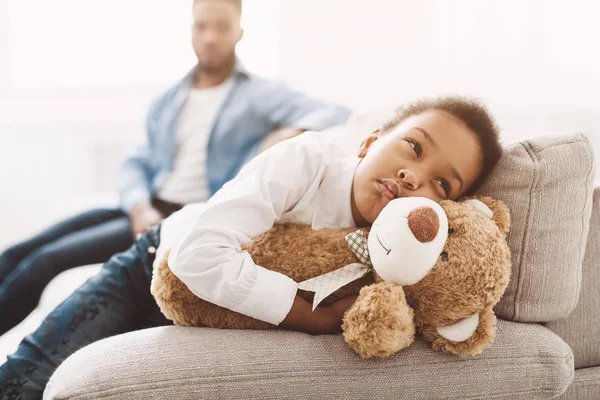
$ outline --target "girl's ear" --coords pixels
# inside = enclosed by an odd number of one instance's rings
[[[364,158],[368,152],[369,149],[373,142],[374,143],[379,137],[381,132],[379,128],[378,128],[370,134],[364,139],[359,147],[358,153],[358,157],[360,158]]]
[[[420,326],[420,330],[426,340],[432,343],[434,349],[440,351],[444,351],[458,355],[475,355],[479,354],[494,340],[496,331],[496,318],[491,304],[488,304],[480,313],[476,313],[454,324],[442,327],[435,327],[428,325],[424,325]]]

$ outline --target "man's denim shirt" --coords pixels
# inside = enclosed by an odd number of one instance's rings
[[[207,151],[207,176],[211,195],[236,175],[242,166],[254,156],[263,139],[276,127],[287,127],[318,131],[346,122],[351,111],[343,107],[315,100],[291,89],[283,83],[266,80],[251,73],[244,68],[240,61],[236,60],[233,76],[234,82],[218,112],[211,128]],[[177,146],[177,122],[180,111],[193,84],[196,69],[193,69],[177,84],[156,100],[149,109],[146,124],[146,141],[125,160],[118,176],[118,186],[121,206],[126,212],[139,202],[148,201],[161,189],[172,169]]]

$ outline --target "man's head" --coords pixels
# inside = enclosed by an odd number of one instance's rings
[[[240,24],[242,5],[241,0],[194,0],[193,9],[192,44],[197,57],[200,69],[210,72],[218,72],[231,66],[235,58],[235,47],[244,34]]]
[[[424,197],[437,201],[445,199],[455,199],[474,192],[491,171],[501,155],[498,128],[486,108],[475,100],[459,97],[441,97],[441,98],[421,100],[398,109],[394,118],[366,138],[361,145],[358,154],[361,160],[355,172],[352,190],[352,205],[355,221],[360,225],[371,224],[391,199],[398,197]]]

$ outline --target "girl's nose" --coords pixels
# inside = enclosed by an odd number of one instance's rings
[[[400,170],[399,170],[397,175],[404,185],[409,187],[410,189],[414,190],[418,189],[420,185],[419,181],[417,177],[413,172],[408,169],[402,169]]]

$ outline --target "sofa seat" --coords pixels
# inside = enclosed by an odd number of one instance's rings
[[[569,346],[555,334],[541,325],[499,321],[496,341],[481,356],[465,358],[434,352],[424,341],[418,340],[409,348],[387,359],[362,360],[346,344],[341,335],[312,336],[290,331],[242,331],[170,326],[143,330],[113,337],[92,344],[68,358],[57,370],[46,388],[44,399],[188,399],[211,398],[236,399],[329,398],[426,399],[437,398],[526,399],[551,398],[564,392],[572,381],[574,373],[573,355]]]
[[[574,399],[578,400],[589,399],[596,399],[600,398],[600,367],[592,367],[590,368],[576,369],[573,381],[566,392],[557,399],[559,400],[569,400]]]

